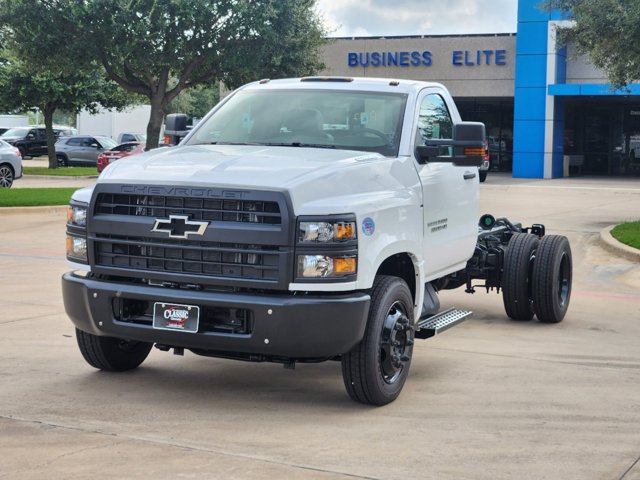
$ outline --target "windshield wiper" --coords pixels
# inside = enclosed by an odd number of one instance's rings
[[[312,148],[317,148],[336,149],[336,145],[326,144],[321,144],[297,142],[284,142],[280,143],[272,142],[241,142],[219,141],[213,141],[209,142],[195,143],[190,145],[229,145],[252,146],[276,146],[289,147]]]
[[[195,143],[190,145],[237,145],[244,146],[242,145],[253,146],[258,146],[263,145],[262,143],[250,142],[241,142],[221,141],[211,141],[213,142],[209,142]]]
[[[336,146],[331,144],[317,144],[313,143],[293,142],[285,142],[281,143],[262,143],[258,145],[273,146],[293,147],[310,148],[317,148],[336,149]]]

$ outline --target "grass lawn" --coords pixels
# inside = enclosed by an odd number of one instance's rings
[[[640,249],[640,220],[635,222],[630,222],[621,224],[615,227],[611,232],[612,236],[621,242],[625,244],[635,248]]]
[[[98,174],[96,167],[61,167],[54,169],[50,169],[46,167],[24,167],[24,175],[38,175],[61,176],[97,176]]]
[[[73,192],[79,188],[70,187],[72,188],[20,188],[0,189],[0,207],[35,206],[44,206],[67,205]]]

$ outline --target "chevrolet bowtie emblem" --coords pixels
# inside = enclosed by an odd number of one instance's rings
[[[187,215],[170,215],[168,219],[156,219],[153,227],[151,231],[153,232],[168,233],[170,238],[187,239],[189,235],[197,235],[202,236],[208,226],[208,222],[194,221],[190,221]]]

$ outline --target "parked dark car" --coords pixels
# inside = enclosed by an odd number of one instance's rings
[[[18,148],[23,158],[26,156],[35,157],[43,155],[47,155],[47,147],[46,132],[44,126],[32,126],[28,127],[17,127],[7,130],[0,138],[10,144]],[[70,127],[60,127],[54,126],[53,130],[56,139],[66,135],[72,135],[76,133],[76,130]]]
[[[133,141],[131,142],[123,143],[111,149],[99,154],[97,161],[97,171],[101,173],[106,166],[115,161],[125,157],[145,152],[145,143],[140,141]]]
[[[103,152],[116,146],[116,142],[109,137],[103,136],[76,135],[62,138],[55,143],[55,146],[59,166],[78,165],[83,165],[96,166],[98,157]]]

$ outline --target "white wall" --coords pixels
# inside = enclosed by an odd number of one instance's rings
[[[126,132],[133,133],[146,133],[147,125],[149,121],[151,108],[150,105],[137,105],[121,112],[107,110],[103,110],[97,114],[91,114],[86,111],[79,112],[76,123],[79,135],[104,135],[116,139],[120,133]]]

